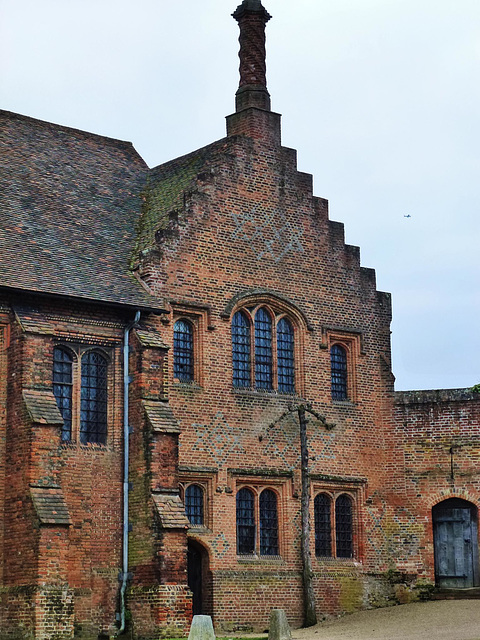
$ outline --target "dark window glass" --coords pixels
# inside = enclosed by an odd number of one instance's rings
[[[198,485],[193,484],[188,486],[185,492],[185,509],[187,517],[192,525],[204,525],[204,498],[203,489]]]
[[[260,494],[259,504],[260,520],[260,555],[279,555],[278,540],[278,524],[277,501],[277,497],[274,491],[266,489]]]
[[[105,444],[107,432],[107,361],[102,355],[96,352],[88,352],[82,357],[81,369],[80,442]]]
[[[346,350],[341,346],[336,344],[331,347],[331,385],[332,399],[337,400],[344,400],[348,398],[347,381],[347,357]]]
[[[294,367],[294,335],[293,328],[288,319],[282,318],[277,325],[277,351],[278,373],[278,390],[283,393],[292,393],[295,391],[294,384],[294,378],[295,374]]]
[[[332,555],[331,544],[331,501],[328,495],[324,494],[319,494],[315,497],[314,504],[315,536],[315,554],[318,556],[324,556],[329,557]]]
[[[272,389],[272,321],[270,315],[264,308],[260,308],[257,312],[255,316],[255,384],[257,388],[266,389]]]
[[[352,510],[352,499],[348,496],[344,494],[338,497],[335,504],[336,546],[336,555],[340,558],[349,558],[353,557],[353,533]]]
[[[255,528],[254,505],[254,497],[252,492],[248,488],[243,488],[238,491],[236,499],[236,512],[237,534],[237,554],[253,554],[255,550]]]
[[[189,382],[194,380],[194,364],[193,341],[193,328],[190,322],[183,320],[178,320],[174,326],[174,352],[173,356],[174,364],[174,378],[184,382]]]
[[[233,316],[232,325],[232,345],[233,367],[233,387],[251,387],[251,370],[250,347],[250,324],[248,319],[244,313],[240,311]]]
[[[70,441],[72,437],[72,377],[73,359],[69,352],[64,349],[56,347],[53,353],[53,391],[56,401],[64,422],[61,434],[62,441]]]

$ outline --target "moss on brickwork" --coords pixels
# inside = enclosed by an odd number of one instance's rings
[[[340,593],[339,602],[341,610],[347,613],[350,613],[361,608],[363,599],[363,586],[361,581],[358,578],[348,577],[339,579],[340,589]]]

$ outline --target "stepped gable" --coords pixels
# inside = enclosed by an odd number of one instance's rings
[[[161,308],[161,301],[150,296],[129,271],[128,266],[135,235],[135,225],[141,210],[141,195],[148,168],[131,144],[0,110],[0,140],[1,156],[0,187],[2,199],[0,233],[0,253],[2,261],[1,286],[15,289],[146,308]]]

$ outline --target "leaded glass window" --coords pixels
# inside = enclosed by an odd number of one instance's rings
[[[292,393],[295,391],[294,382],[295,377],[294,360],[294,333],[292,325],[287,318],[282,318],[277,325],[277,355],[278,377],[278,390],[282,393]]]
[[[336,545],[336,555],[340,558],[349,558],[353,557],[353,517],[352,500],[348,495],[342,494],[336,499],[335,506]]]
[[[272,374],[272,320],[270,315],[263,306],[255,313],[255,384],[258,389],[272,389],[273,385]]]
[[[173,359],[174,373],[174,377],[182,382],[191,382],[194,378],[194,359],[193,336],[193,327],[191,323],[183,319],[175,322],[174,329]]]
[[[347,377],[347,354],[345,349],[341,345],[335,344],[331,348],[331,391],[333,400],[345,400],[348,398]]]
[[[255,526],[254,503],[254,496],[251,490],[243,488],[238,491],[236,498],[236,513],[237,535],[237,554],[253,554],[255,551]]]
[[[314,503],[315,537],[315,555],[329,557],[332,555],[331,542],[331,500],[329,496],[323,493],[319,493],[315,498]]]
[[[232,324],[232,348],[233,370],[233,387],[251,387],[251,357],[250,334],[250,323],[247,317],[242,311],[238,311],[233,317]]]
[[[82,357],[81,366],[81,395],[80,418],[80,440],[81,444],[92,443],[106,444],[107,431],[107,361],[99,352],[89,351]]]
[[[259,502],[260,526],[260,555],[279,555],[278,538],[278,524],[277,497],[274,491],[265,488],[260,495]]]
[[[53,391],[56,401],[64,422],[62,428],[61,437],[62,441],[67,442],[72,439],[72,400],[73,378],[73,358],[69,351],[59,347],[55,347],[53,354]]]
[[[185,509],[186,515],[192,525],[204,525],[204,491],[199,485],[191,484],[185,489]]]

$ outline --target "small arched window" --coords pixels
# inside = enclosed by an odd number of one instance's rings
[[[348,399],[347,370],[347,353],[344,347],[338,344],[334,344],[331,348],[331,392],[333,400],[344,400]]]
[[[56,401],[64,422],[62,428],[61,437],[62,441],[67,442],[72,439],[72,400],[73,378],[73,358],[69,351],[60,347],[55,347],[53,354],[53,391]]]
[[[237,554],[253,554],[255,551],[255,523],[254,500],[253,492],[247,488],[243,488],[238,491],[236,498],[236,513],[237,535]]]
[[[278,538],[278,523],[277,496],[275,492],[269,489],[264,489],[260,495],[259,502],[260,526],[260,555],[279,555]]]
[[[294,334],[292,325],[287,318],[281,318],[277,325],[277,355],[278,377],[278,390],[283,393],[292,393],[295,391],[294,382],[295,378],[294,361]]]
[[[194,484],[190,484],[185,491],[185,509],[186,515],[192,525],[200,526],[204,524],[204,492],[201,486]]]
[[[258,389],[273,389],[272,368],[272,320],[270,315],[266,309],[262,307],[256,312],[254,321],[255,333],[255,384]]]
[[[336,541],[336,555],[340,558],[349,558],[353,557],[353,511],[351,498],[347,494],[342,494],[336,499],[335,506],[335,519]]]
[[[232,322],[232,349],[233,371],[233,386],[241,388],[251,386],[251,364],[250,341],[250,323],[247,317],[241,310],[234,314]]]
[[[182,382],[191,382],[194,378],[194,357],[193,334],[193,326],[189,321],[181,319],[175,322],[174,329],[173,352],[173,359],[174,377]]]
[[[330,557],[332,555],[331,538],[332,523],[331,522],[331,499],[326,493],[320,493],[315,497],[314,504],[315,536],[315,554],[318,556]]]
[[[106,444],[107,432],[107,360],[99,353],[92,350],[83,355],[81,363],[81,395],[80,418],[80,440],[81,444],[92,443]]]

